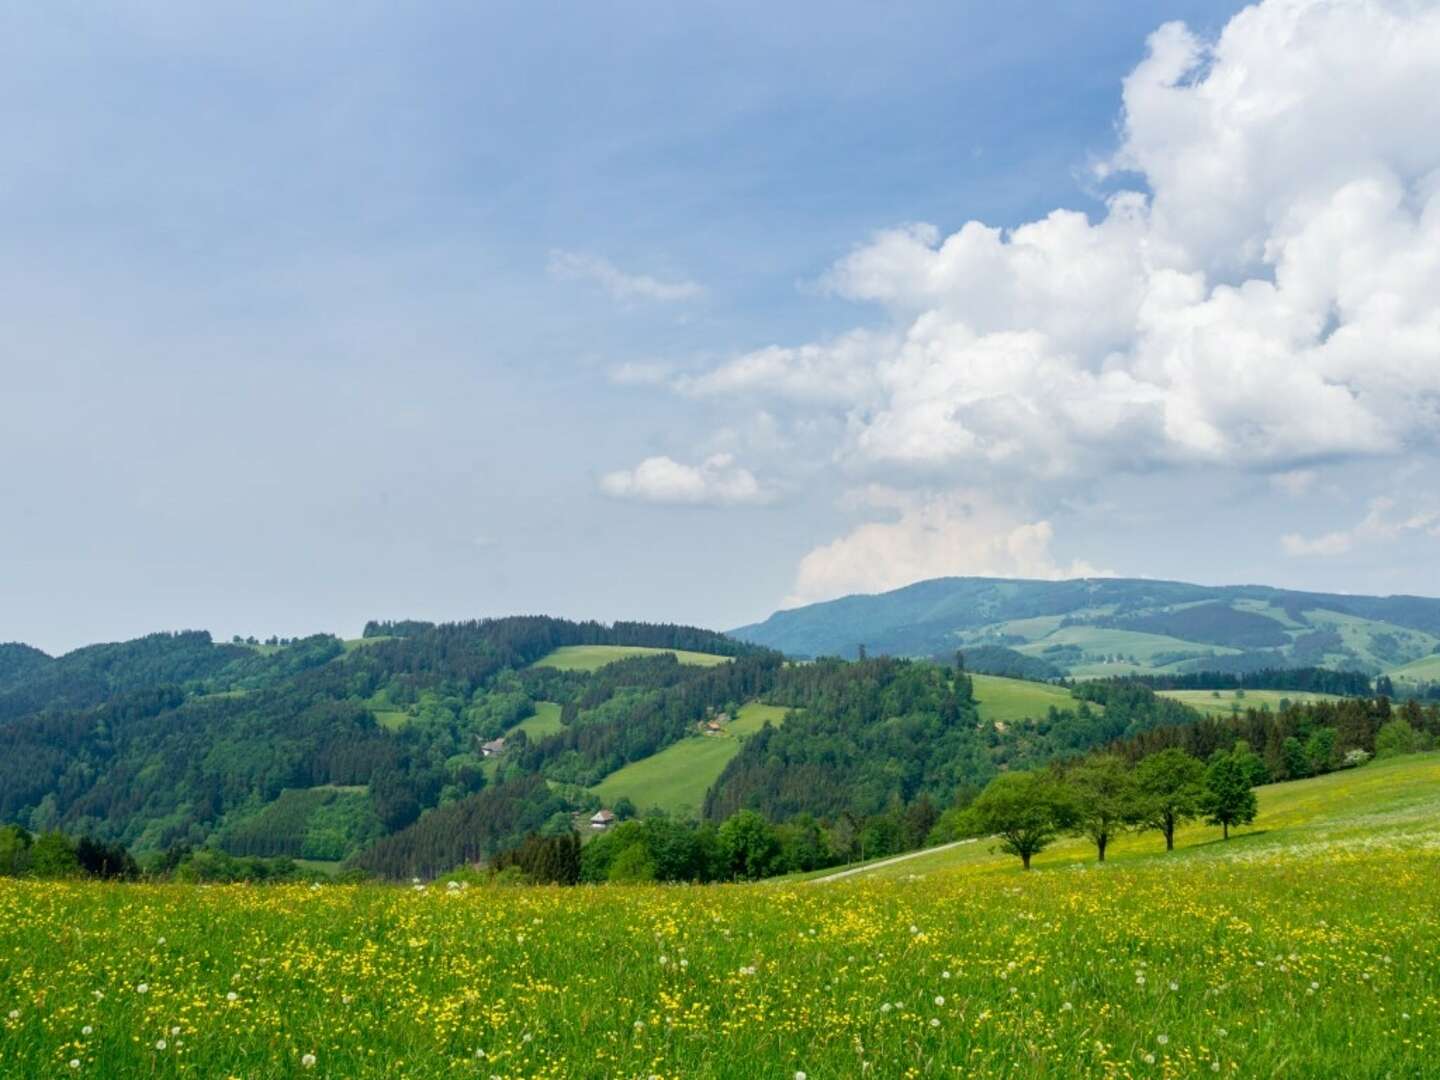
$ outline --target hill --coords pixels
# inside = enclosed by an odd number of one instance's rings
[[[942,578],[875,595],[858,595],[775,613],[763,622],[738,628],[731,635],[799,657],[855,655],[862,644],[872,653],[912,656],[952,655],[957,650],[1002,647],[1080,678],[1143,672],[1251,671],[1269,668],[1320,666],[1380,674],[1420,662],[1419,671],[1432,671],[1425,659],[1440,654],[1440,600],[1408,596],[1374,597],[1301,592],[1258,586],[1217,587],[1137,579],[1084,579],[1054,582],[980,578]]]

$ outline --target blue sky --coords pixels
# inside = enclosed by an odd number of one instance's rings
[[[1268,136],[1217,103],[1226,70],[1264,70],[1265,22],[1302,27],[1294,53],[1335,59],[1333,42],[1416,28],[1320,26],[1278,0],[1208,54],[1239,5],[1207,3],[564,5],[39,5],[0,12],[0,370],[4,375],[0,636],[56,649],[168,627],[251,633],[356,632],[367,617],[458,618],[523,611],[735,625],[791,603],[942,573],[1118,573],[1388,592],[1440,591],[1426,429],[1434,408],[1424,306],[1382,331],[1405,343],[1385,381],[1367,384],[1334,356],[1297,352],[1289,332],[1264,330],[1253,362],[1282,381],[1234,397],[1194,396],[1174,367],[1193,345],[1154,355],[1148,309],[1105,334],[1050,325],[1044,312],[1112,302],[1064,292],[1126,243],[1217,288],[1283,276],[1270,252],[1313,191],[1290,190],[1247,158],[1207,187],[1248,193],[1218,202],[1186,185],[1222,122],[1263,148]],[[987,270],[945,264],[940,245],[971,221],[1011,230],[1065,208],[1114,225],[1118,191],[1153,199],[1135,235],[1040,240],[1045,286],[981,303]],[[1420,115],[1363,154],[1329,150],[1339,185],[1382,163],[1409,200],[1411,239],[1422,238],[1433,163],[1398,150]],[[1026,371],[1038,398],[1007,385],[977,396],[974,349],[992,344],[996,366]],[[1265,411],[1277,392],[1334,418],[1297,435]],[[1410,83],[1376,85],[1375,110],[1438,82],[1422,57]],[[1208,136],[1169,140],[1197,110],[1212,109]],[[1314,301],[1349,318],[1344,280]],[[1187,23],[1192,45],[1151,34],[1171,19]],[[1046,386],[1075,403],[1062,419],[1047,415]],[[782,349],[756,376],[745,358]],[[926,348],[944,371],[904,358]],[[1397,420],[1388,393],[1417,410]],[[1319,381],[1286,383],[1289,364]],[[1135,71],[1180,63],[1157,80]],[[923,221],[933,233],[885,233]]]

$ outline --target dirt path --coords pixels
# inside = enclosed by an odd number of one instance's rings
[[[951,849],[976,842],[976,838],[970,838],[916,851],[851,868],[821,877],[811,879],[811,883],[821,883],[834,881],[912,859]]]

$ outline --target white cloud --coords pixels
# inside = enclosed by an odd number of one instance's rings
[[[875,486],[860,494],[861,503],[898,514],[894,521],[864,523],[846,535],[807,554],[799,564],[794,590],[785,603],[794,606],[854,593],[886,591],[921,579],[952,575],[971,575],[1054,579],[1102,574],[1084,562],[1060,563],[1051,552],[1053,529],[1049,520],[1025,521],[983,494],[960,492],[924,497]]]
[[[587,253],[558,250],[550,253],[549,272],[557,278],[590,281],[601,286],[615,298],[621,300],[649,300],[667,302],[695,299],[704,293],[703,287],[689,280],[667,281],[649,275],[627,273],[603,257]]]
[[[1440,107],[1440,5],[1402,0],[1267,0],[1236,15],[1215,42],[1202,41],[1178,23],[1153,34],[1148,55],[1123,82],[1122,145],[1100,171],[1113,180],[1138,175],[1141,190],[1117,192],[1096,221],[1063,209],[1007,232],[972,221],[947,236],[924,224],[884,232],[832,267],[824,282],[835,294],[884,306],[891,325],[858,329],[831,341],[761,349],[676,384],[690,396],[768,401],[802,419],[827,414],[844,434],[827,455],[851,467],[888,470],[893,483],[915,470],[932,484],[938,471],[960,481],[1106,477],[1116,470],[1202,465],[1296,474],[1323,462],[1390,454],[1435,442],[1440,423]]]
[[[1351,529],[1331,531],[1314,537],[1293,533],[1284,535],[1280,541],[1286,554],[1293,557],[1331,557],[1346,554],[1361,544],[1396,540],[1404,535],[1421,533],[1432,537],[1440,537],[1440,510],[1421,509],[1395,515],[1398,501],[1387,496],[1371,500],[1365,517]]]
[[[738,465],[731,454],[715,454],[696,465],[686,465],[667,456],[648,457],[634,468],[607,473],[600,480],[601,490],[612,497],[662,504],[721,505],[764,504],[774,497],[762,487],[750,471]]]

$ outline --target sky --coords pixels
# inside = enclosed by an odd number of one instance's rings
[[[368,618],[460,619],[522,612],[735,626],[797,604],[949,574],[1042,577],[1110,574],[1374,593],[1440,594],[1440,491],[1435,483],[1440,374],[1440,4],[1415,0],[1268,0],[1254,5],[1190,2],[571,4],[56,3],[0,8],[0,636],[56,651],[161,629],[206,628],[219,636],[358,632]]]

